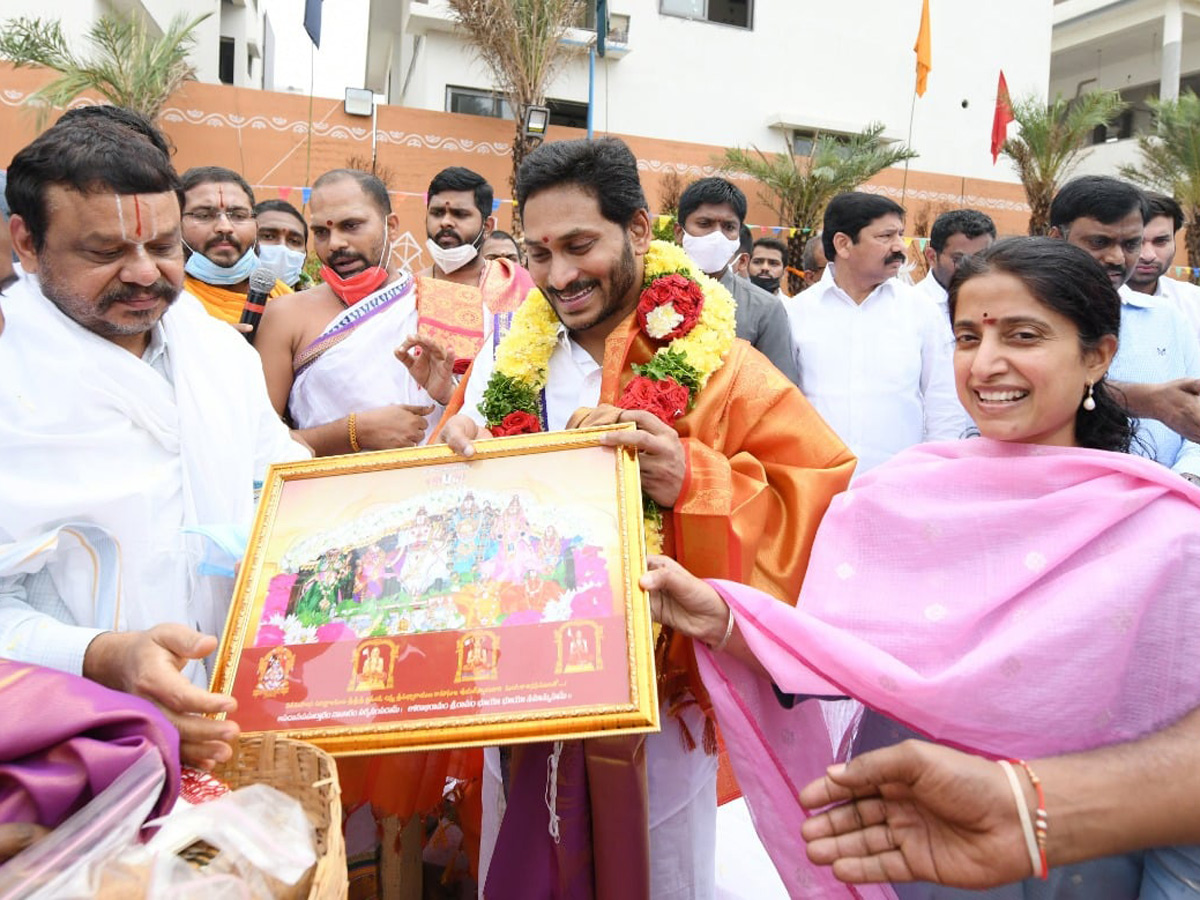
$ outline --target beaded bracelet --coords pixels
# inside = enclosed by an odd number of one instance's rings
[[[1036,841],[1038,848],[1041,868],[1040,877],[1045,881],[1048,877],[1048,862],[1046,854],[1046,849],[1048,829],[1048,815],[1045,805],[1045,797],[1042,783],[1030,765],[1024,760],[1014,760],[1014,763],[1021,766],[1027,774],[1035,790],[1038,804],[1034,822]]]
[[[351,412],[347,418],[349,442],[349,444],[353,452],[360,452],[362,449],[358,442],[357,436],[356,419],[356,412]]]

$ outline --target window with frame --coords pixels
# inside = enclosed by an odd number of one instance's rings
[[[446,86],[446,111],[451,112],[499,118],[513,119],[514,115],[510,105],[502,95],[495,92],[455,86]]]
[[[660,10],[661,14],[752,29],[753,0],[660,0]]]
[[[839,157],[844,158],[848,153],[845,144],[851,136],[827,130],[822,131],[810,129],[792,129],[792,151],[794,155],[807,157],[812,155],[813,149],[819,136],[823,136],[834,139],[839,145]]]
[[[511,120],[515,118],[511,106],[503,96],[496,92],[462,87],[446,86],[446,111],[467,114],[507,119]],[[550,111],[549,124],[579,128],[586,128],[588,104],[548,98],[546,104]]]
[[[224,84],[234,84],[234,76],[236,43],[234,38],[222,37],[219,44],[218,75],[219,81]]]

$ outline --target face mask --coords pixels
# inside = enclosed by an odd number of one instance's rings
[[[725,237],[718,229],[698,238],[685,231],[682,238],[682,246],[686,253],[704,273],[712,275],[722,272],[740,247],[740,240]]]
[[[480,232],[476,239],[470,243],[444,249],[431,238],[427,239],[427,247],[437,267],[447,274],[452,273],[472,262],[478,254],[478,248],[482,241],[484,234],[482,227]]]
[[[282,244],[259,245],[258,254],[261,264],[273,272],[279,280],[290,286],[297,282],[306,259],[305,251],[294,250]]]
[[[383,247],[379,264],[367,268],[347,278],[343,278],[327,265],[323,265],[319,272],[322,279],[342,302],[349,307],[354,305],[377,290],[388,279],[388,272],[383,264],[390,248],[387,238],[387,229],[385,225]]]
[[[773,277],[765,274],[752,275],[749,280],[755,285],[772,294],[778,291],[781,281],[781,277]]]
[[[193,250],[185,265],[185,272],[203,283],[218,286],[231,286],[248,279],[251,273],[260,264],[254,249],[249,249],[233,266],[227,267],[221,266],[213,262],[201,253]]]

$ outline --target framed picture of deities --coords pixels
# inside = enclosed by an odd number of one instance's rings
[[[238,699],[237,721],[245,733],[274,732],[312,742],[336,754],[441,748],[658,730],[658,715],[648,598],[636,583],[645,566],[641,495],[636,453],[601,445],[602,432],[627,425],[481,440],[469,461],[440,445],[274,465],[268,474],[217,659],[212,689]]]

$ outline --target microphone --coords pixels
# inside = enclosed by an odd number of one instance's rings
[[[265,266],[260,266],[251,273],[249,280],[249,286],[245,303],[240,320],[240,324],[250,324],[251,330],[244,335],[248,341],[253,343],[256,331],[265,308],[265,304],[277,280],[273,271]]]

